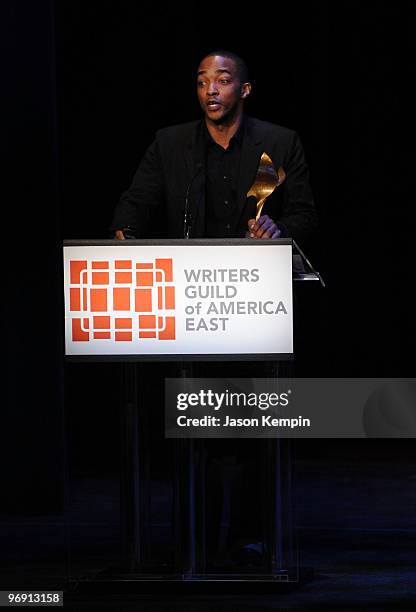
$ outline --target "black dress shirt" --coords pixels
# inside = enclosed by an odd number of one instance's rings
[[[238,221],[237,192],[237,186],[242,144],[244,133],[244,126],[243,121],[236,133],[231,139],[226,150],[214,141],[205,126],[206,152],[206,203],[205,236],[212,238],[232,238]]]

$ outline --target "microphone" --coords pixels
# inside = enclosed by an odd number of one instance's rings
[[[197,163],[195,171],[188,185],[186,193],[185,201],[185,205],[183,227],[183,235],[185,239],[190,239],[190,233],[192,225],[192,217],[189,206],[189,195],[191,187],[194,181],[199,174],[203,167],[203,165],[200,161],[199,163]]]

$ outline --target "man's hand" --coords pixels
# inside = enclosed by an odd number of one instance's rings
[[[247,237],[252,238],[263,238],[261,239],[269,238],[276,239],[281,236],[281,231],[273,220],[267,215],[263,215],[259,217],[258,222],[254,219],[250,219],[248,222],[248,226],[249,230],[246,235]]]
[[[120,240],[124,240],[126,239],[122,230],[117,230],[115,233],[115,239]]]

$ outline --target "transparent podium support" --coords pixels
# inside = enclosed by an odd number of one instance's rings
[[[258,563],[244,565],[237,561],[222,565],[211,558],[212,539],[208,528],[211,522],[212,496],[208,466],[211,440],[195,439],[163,440],[162,449],[170,468],[169,494],[160,497],[155,504],[153,498],[152,454],[154,450],[151,438],[153,413],[149,401],[140,400],[140,390],[149,386],[148,381],[140,375],[141,368],[137,363],[126,361],[124,368],[125,377],[121,416],[121,517],[123,557],[118,571],[108,574],[105,580],[160,581],[187,583],[261,581],[278,583],[297,579],[291,495],[292,469],[291,441],[286,439],[261,439],[262,445],[251,445],[256,449],[255,464],[258,468],[258,481],[261,485],[258,497],[261,507],[261,542],[257,542],[260,558]],[[230,542],[231,491],[233,487],[233,469],[232,465],[228,473],[221,479],[222,511],[218,547],[221,553]],[[158,526],[154,519],[154,510],[158,503],[171,504],[171,517],[169,528],[165,529],[166,555],[155,555],[154,538]],[[274,378],[291,378],[289,361],[274,364]],[[298,261],[298,280],[304,281],[317,280],[323,282],[310,266],[311,272],[305,272]],[[79,249],[101,246],[97,244],[79,245],[71,242],[66,245],[68,262],[72,246]],[[247,241],[236,241],[235,245],[254,248],[260,244],[255,241],[248,247]],[[114,245],[112,240],[103,246],[120,249],[124,245]],[[196,246],[214,246],[208,241],[199,241]],[[191,370],[186,366],[182,375],[191,377]],[[163,410],[161,401],[154,403],[158,411]],[[146,247],[145,240],[136,245],[132,244],[127,246]],[[282,246],[287,246],[291,240],[281,240]],[[89,261],[90,253],[84,256]],[[250,372],[246,377],[254,377]]]
[[[122,525],[122,547],[125,560],[126,570],[131,572],[140,571],[144,566],[148,557],[149,535],[147,527],[149,523],[150,472],[149,467],[150,453],[145,434],[148,429],[147,410],[139,411],[138,400],[138,371],[136,363],[125,363],[124,368],[124,376],[123,387],[124,393],[121,423],[121,447],[122,448],[120,490]]]
[[[140,406],[138,399],[138,388],[146,381],[139,381],[137,364],[126,364],[126,378],[124,386],[126,393],[122,422],[122,447],[123,453],[121,487],[122,509],[122,527],[125,561],[125,571],[137,580],[222,581],[284,581],[297,580],[297,572],[292,513],[292,445],[290,440],[272,438],[262,439],[255,458],[260,482],[261,530],[261,565],[245,568],[230,564],[227,568],[209,567],[207,560],[207,517],[210,507],[210,500],[207,494],[207,479],[208,451],[211,440],[199,439],[172,439],[173,480],[172,485],[172,518],[173,550],[172,561],[158,566],[151,558],[151,530],[150,496],[151,486],[149,432],[148,406]],[[273,369],[275,376],[290,376],[290,364],[275,364]],[[222,499],[226,514],[229,509],[230,483],[225,479]],[[185,369],[184,373],[187,377],[193,370]]]

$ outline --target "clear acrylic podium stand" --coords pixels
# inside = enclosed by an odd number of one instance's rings
[[[211,509],[207,470],[210,440],[200,439],[165,440],[166,459],[170,464],[170,493],[164,503],[170,506],[171,525],[166,538],[166,555],[154,555],[154,535],[157,530],[152,517],[152,499],[153,491],[151,469],[152,448],[150,430],[151,403],[140,399],[140,391],[146,387],[147,381],[140,377],[140,365],[129,359],[124,365],[123,399],[121,413],[122,450],[121,467],[121,480],[122,562],[120,566],[88,580],[89,584],[106,582],[141,583],[160,584],[205,585],[209,583],[248,583],[279,584],[300,580],[294,534],[292,506],[292,468],[291,443],[289,439],[265,438],[258,441],[254,461],[258,471],[259,488],[258,495],[258,514],[260,526],[260,541],[248,543],[245,550],[252,551],[254,560],[232,558],[216,560],[206,552],[212,543],[208,527]],[[224,476],[220,493],[223,514],[219,531],[229,529],[230,479]],[[269,370],[265,377],[291,378],[291,361],[277,361],[273,363],[263,362]],[[313,269],[306,273],[302,263],[302,257],[298,256],[294,263],[294,282],[323,281]],[[185,362],[182,366],[181,376],[193,378],[193,366]],[[227,539],[223,532],[220,536],[220,548]],[[243,444],[253,440],[238,440]],[[158,366],[164,361],[161,357]]]
[[[149,458],[151,451],[148,444],[148,416],[145,408],[134,401],[137,396],[137,365],[127,364],[127,374],[130,399],[125,403],[123,456],[122,495],[124,546],[126,562],[124,575],[136,580],[155,581],[297,581],[298,573],[292,518],[292,505],[291,486],[292,476],[291,441],[287,439],[237,440],[241,444],[262,443],[255,445],[256,456],[254,460],[258,468],[260,481],[259,514],[261,529],[259,560],[252,564],[234,562],[210,564],[207,555],[207,523],[209,519],[210,501],[207,497],[207,451],[212,440],[198,439],[184,439],[172,440],[173,481],[172,486],[172,549],[170,557],[158,565],[152,557],[150,536],[151,507]],[[287,378],[290,365],[276,364],[281,376]],[[226,482],[219,494],[223,497],[229,497],[230,487]]]

